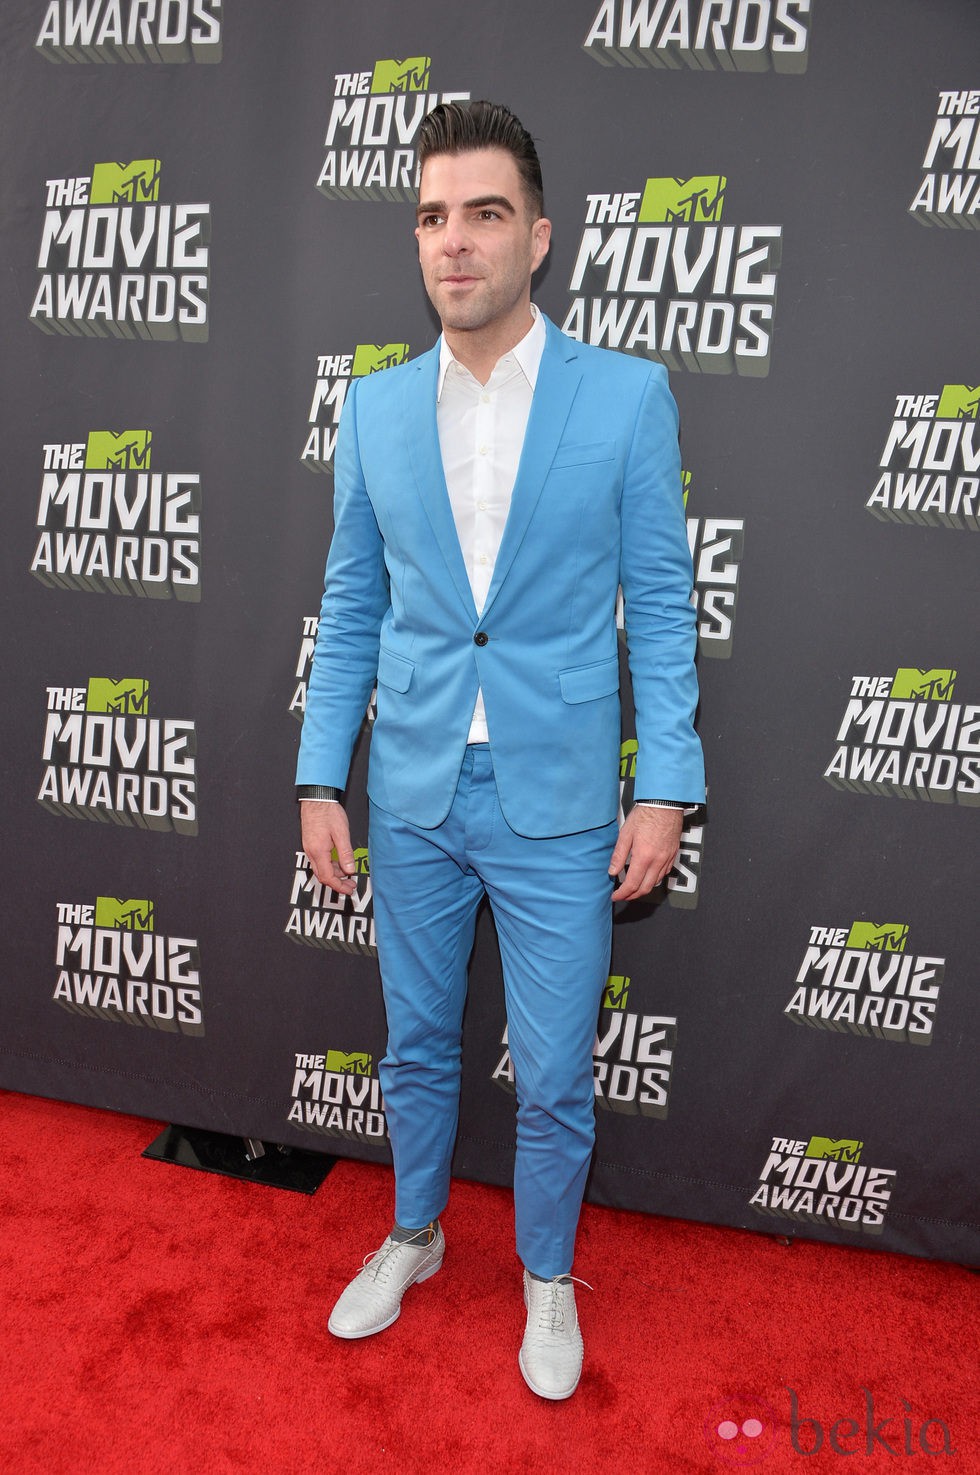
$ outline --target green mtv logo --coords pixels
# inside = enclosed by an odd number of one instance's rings
[[[371,85],[371,94],[399,93],[424,91],[428,88],[431,57],[419,56],[407,58],[403,60],[391,59],[380,60],[375,63]]]
[[[109,162],[93,165],[89,196],[89,203],[94,204],[139,203],[158,200],[159,195],[160,159],[144,159],[127,162]]]
[[[635,777],[636,756],[638,752],[638,741],[634,739],[628,739],[621,744],[620,757],[620,776],[621,780]]]
[[[942,419],[977,419],[980,408],[980,386],[958,385],[945,385],[941,394],[935,417]]]
[[[85,462],[86,469],[127,470],[137,468],[149,471],[152,435],[149,430],[130,430],[121,432],[105,431],[90,431],[88,435]]]
[[[948,702],[952,699],[954,684],[957,673],[956,669],[940,668],[898,668],[890,690],[890,696],[895,699],[923,699]]]
[[[366,1076],[371,1074],[372,1066],[372,1056],[368,1053],[358,1052],[348,1053],[335,1050],[328,1050],[325,1056],[325,1068],[328,1072],[346,1074]]]
[[[630,976],[610,975],[603,992],[602,1007],[606,1009],[622,1011],[626,1009],[631,980]]]
[[[692,479],[692,472],[682,469],[681,474],[681,483],[683,499],[683,504],[686,511]]]
[[[907,924],[879,924],[869,921],[854,921],[849,932],[846,945],[850,949],[868,950],[882,952],[903,952],[906,945],[909,928]]]
[[[727,180],[726,176],[693,176],[688,178],[664,177],[650,178],[646,182],[638,216],[639,222],[689,222],[716,221],[721,219]]]
[[[352,376],[357,377],[367,375],[407,361],[410,345],[390,343],[384,345],[370,344],[360,344],[356,346],[353,359]]]
[[[152,901],[144,899],[128,899],[102,896],[96,898],[95,915],[95,926],[101,928],[123,929],[140,932],[152,932],[154,928],[154,905]]]
[[[862,1141],[850,1139],[831,1139],[819,1136],[810,1137],[804,1156],[810,1158],[831,1159],[839,1162],[858,1163],[864,1145]]]
[[[134,678],[113,679],[109,678],[89,678],[85,711],[97,713],[148,715],[148,701],[149,683],[146,679]]]

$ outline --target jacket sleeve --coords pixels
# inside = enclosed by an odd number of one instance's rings
[[[384,559],[384,544],[365,485],[358,442],[356,397],[361,381],[351,381],[339,428],[335,460],[334,531],[330,546],[296,774],[296,783],[346,787],[352,751],[376,680],[381,625],[389,605],[389,588]]]
[[[696,646],[696,616],[692,601],[693,575],[681,485],[677,410],[662,366],[652,365],[638,415],[626,466],[622,498],[622,543],[620,576],[624,599],[626,635],[635,709],[638,748],[634,790],[639,795],[667,798],[692,805],[705,797],[702,749],[693,725],[699,692],[694,661]]]

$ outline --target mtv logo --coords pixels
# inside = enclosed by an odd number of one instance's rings
[[[622,781],[635,776],[636,756],[638,752],[638,740],[629,738],[622,743],[620,753],[620,777]]]
[[[154,931],[154,905],[152,901],[141,899],[127,899],[101,896],[96,898],[95,915],[95,926],[101,928],[124,929],[129,931],[150,932]]]
[[[952,698],[954,684],[957,673],[955,669],[939,668],[926,669],[918,668],[898,668],[891,687],[890,696],[895,699],[923,699],[949,702]]]
[[[399,93],[425,91],[428,87],[431,57],[420,56],[400,60],[394,59],[380,60],[375,63],[371,85],[371,94]]]
[[[325,1068],[328,1072],[355,1075],[370,1075],[372,1066],[372,1056],[368,1053],[357,1052],[347,1053],[335,1050],[328,1050],[325,1056]]]
[[[610,975],[603,992],[602,1007],[606,1009],[624,1011],[626,1008],[631,980],[630,976]]]
[[[369,853],[366,848],[360,847],[353,850],[356,874],[365,875],[370,874]]]
[[[977,419],[980,406],[980,386],[958,385],[945,385],[941,394],[935,417],[942,419],[963,419],[968,418]]]
[[[683,504],[686,511],[692,478],[692,472],[682,469],[681,474],[681,483],[683,499]]]
[[[134,678],[113,679],[109,678],[89,678],[85,711],[99,713],[148,715],[148,699],[149,683],[146,679]]]
[[[840,1162],[858,1163],[864,1145],[863,1141],[848,1139],[832,1139],[816,1136],[810,1138],[804,1155],[809,1158],[831,1159]]]
[[[144,159],[127,162],[109,162],[93,165],[89,196],[90,204],[141,203],[158,200],[161,163],[159,159]]]
[[[638,215],[639,222],[701,222],[721,219],[727,176],[693,176],[688,178],[664,177],[649,178],[646,183]]]
[[[142,470],[149,470],[152,436],[149,430],[133,430],[120,432],[106,431],[90,431],[88,435],[85,462],[86,469],[130,470],[137,467]]]
[[[409,353],[409,345],[388,343],[383,345],[369,344],[360,344],[356,346],[353,359],[352,377],[364,376],[388,368],[406,361]]]
[[[852,949],[869,950],[881,952],[903,952],[906,945],[909,928],[907,924],[879,924],[869,921],[854,921],[848,935],[846,946]]]

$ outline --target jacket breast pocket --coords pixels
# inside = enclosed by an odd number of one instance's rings
[[[567,444],[559,446],[552,463],[552,470],[614,460],[616,453],[616,444],[610,441],[600,441],[586,444]]]
[[[409,689],[415,669],[415,663],[385,648],[380,648],[377,674],[379,683],[397,692],[405,692]]]
[[[580,703],[597,699],[619,693],[619,658],[615,656],[606,660],[563,670],[558,673],[562,698],[567,703]]]

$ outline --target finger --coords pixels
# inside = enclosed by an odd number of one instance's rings
[[[343,872],[336,862],[331,861],[329,874],[326,882],[333,890],[349,895],[353,894],[357,886],[356,876]]]
[[[611,900],[616,901],[623,900],[628,901],[641,894],[640,888],[645,871],[634,859],[629,865],[621,883],[613,893]]]
[[[656,883],[652,877],[636,880],[631,878],[628,871],[624,882],[612,893],[611,901],[629,901],[640,898],[653,890]]]
[[[676,858],[675,856],[665,863],[658,857],[641,857],[635,850],[622,884],[612,894],[611,901],[631,900],[648,894],[666,879],[673,867]]]
[[[330,872],[317,876],[317,880],[326,888],[340,894],[352,895],[356,888],[356,883],[353,878],[347,877],[331,870]]]
[[[338,840],[335,846],[330,853],[330,865],[331,885],[336,889],[351,895],[356,888],[356,866],[352,848],[349,841]]]
[[[641,894],[627,878],[623,882],[612,894],[611,899],[613,902],[622,901],[631,901],[637,896]]]
[[[337,851],[331,851],[331,875],[334,880],[333,884],[338,891],[353,892],[357,885],[356,867],[354,863],[353,850],[350,855],[350,863],[345,864],[338,856]]]
[[[316,849],[313,854],[307,853],[314,876],[319,883],[333,890],[349,895],[356,889],[356,878],[344,872],[340,866],[333,851],[325,853]]]

